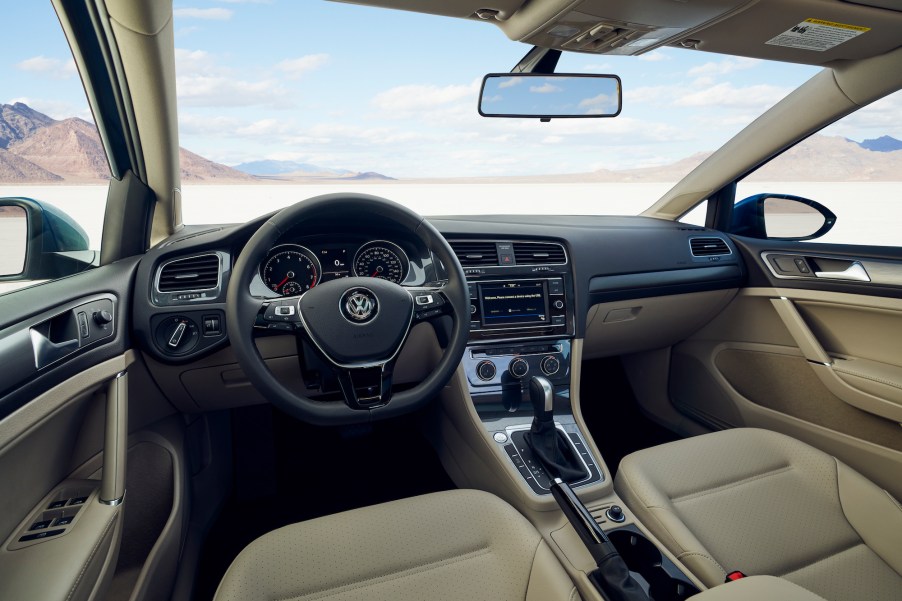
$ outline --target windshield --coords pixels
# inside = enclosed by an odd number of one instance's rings
[[[182,169],[184,222],[242,221],[317,194],[340,191],[372,193],[401,202],[426,215],[503,213],[636,214],[648,207],[707,155],[818,70],[811,66],[790,65],[667,48],[637,58],[564,53],[556,72],[615,73],[622,77],[624,94],[622,115],[609,119],[554,120],[485,118],[476,113],[480,83],[485,73],[509,71],[530,48],[510,40],[496,27],[484,23],[330,2],[232,3],[212,8],[175,7],[175,33],[181,146],[207,159],[232,168],[213,177],[197,165],[197,173]]]

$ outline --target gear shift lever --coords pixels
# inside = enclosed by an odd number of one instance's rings
[[[530,431],[523,437],[536,458],[552,478],[559,478],[565,482],[576,482],[588,476],[586,471],[565,434],[557,429],[554,423],[554,414],[553,407],[554,389],[550,381],[544,377],[536,376],[530,379],[528,388],[530,398],[534,411],[534,416]]]

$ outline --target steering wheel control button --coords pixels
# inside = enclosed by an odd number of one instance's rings
[[[356,324],[361,324],[366,323],[374,319],[378,311],[378,301],[374,293],[370,289],[360,287],[350,289],[343,294],[340,303],[342,313],[349,322]]]
[[[476,370],[476,374],[479,379],[483,381],[490,381],[495,378],[497,371],[495,364],[492,361],[484,360],[477,364]]]
[[[625,517],[624,513],[622,509],[619,505],[614,505],[606,510],[605,515],[608,519],[612,521],[617,523],[621,523],[625,521]]]
[[[552,376],[558,373],[561,366],[560,362],[554,355],[548,355],[542,359],[540,366],[541,370],[545,375]]]
[[[502,444],[508,442],[508,436],[503,432],[496,432],[493,434],[493,438],[497,443]]]
[[[419,306],[428,306],[434,304],[434,297],[429,294],[420,295],[416,296],[416,304]]]
[[[529,370],[529,364],[525,359],[518,357],[511,362],[508,368],[509,373],[516,378],[522,378],[528,374]]]

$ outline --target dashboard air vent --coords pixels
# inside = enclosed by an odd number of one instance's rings
[[[496,266],[499,264],[496,243],[489,241],[478,241],[454,240],[449,242],[457,257],[463,267],[492,266]]]
[[[712,237],[708,238],[697,237],[690,239],[690,247],[692,255],[696,257],[703,257],[725,255],[732,254],[724,239]]]
[[[160,271],[157,289],[161,292],[166,292],[202,290],[214,288],[218,285],[220,261],[217,254],[207,254],[171,261],[165,264]]]
[[[549,242],[514,242],[513,247],[516,265],[535,265],[562,264],[566,263],[566,255],[563,247],[561,244]]]

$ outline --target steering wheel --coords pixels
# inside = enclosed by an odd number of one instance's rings
[[[328,194],[305,200],[277,212],[255,232],[243,249],[233,267],[227,291],[226,320],[231,347],[249,380],[269,401],[299,419],[319,425],[346,424],[376,420],[409,412],[427,403],[449,380],[463,357],[469,331],[469,296],[465,276],[457,257],[443,236],[420,215],[392,201],[364,194]],[[267,299],[251,295],[250,285],[262,259],[279,238],[293,226],[318,217],[350,214],[364,222],[373,218],[387,220],[416,236],[443,264],[449,280],[418,287],[405,287],[379,278],[349,277],[318,284],[300,296]],[[261,328],[283,330],[309,340],[335,372],[345,401],[318,402],[282,384],[272,373],[257,349],[253,333]],[[442,356],[431,373],[413,388],[392,395],[393,368],[413,324],[433,320],[449,315],[454,323]]]

